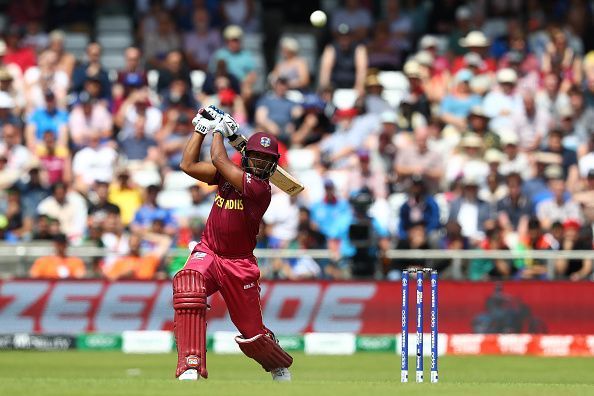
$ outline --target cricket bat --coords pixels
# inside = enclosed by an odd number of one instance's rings
[[[274,173],[270,178],[270,181],[276,186],[288,194],[294,196],[304,190],[304,186],[300,182],[281,167],[278,165]],[[248,140],[242,134],[235,134],[228,138],[232,146],[238,151],[242,153],[245,149]]]
[[[294,196],[304,190],[304,186],[300,182],[281,167],[277,166],[275,171],[269,180],[277,187],[291,196]],[[247,143],[246,137],[240,134],[233,134],[227,138],[232,146],[238,151],[243,154]],[[215,119],[206,111],[200,111],[200,114],[207,119]],[[225,115],[222,111],[213,106],[209,106],[220,114]]]

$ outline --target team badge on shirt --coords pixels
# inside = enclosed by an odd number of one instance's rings
[[[271,141],[269,137],[261,137],[260,142],[261,146],[267,148],[265,147],[269,147],[271,145]]]

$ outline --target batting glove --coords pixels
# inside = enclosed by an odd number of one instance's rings
[[[212,131],[219,121],[218,114],[214,112],[215,118],[207,108],[201,108],[192,120],[192,123],[194,127],[194,131],[201,134],[205,135]]]
[[[213,132],[220,133],[225,137],[229,138],[231,136],[235,135],[238,129],[238,125],[234,119],[228,114],[225,112],[223,117],[216,125]]]

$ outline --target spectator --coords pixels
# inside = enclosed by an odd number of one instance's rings
[[[506,183],[508,195],[500,200],[497,204],[497,210],[499,223],[503,230],[509,233],[516,233],[520,235],[526,235],[528,228],[528,221],[532,213],[529,199],[523,194],[521,189],[522,185],[522,176],[518,173],[509,173],[506,178]]]
[[[572,119],[573,123],[573,132],[575,136],[576,145],[582,145],[588,142],[594,123],[594,109],[586,107],[583,91],[575,86],[573,86],[568,92],[569,103],[572,110],[573,115]]]
[[[297,238],[299,210],[296,198],[288,195],[277,189],[272,196],[270,204],[263,218],[266,226],[266,232],[268,236],[268,247],[273,248],[284,249],[288,248],[289,244]]]
[[[390,35],[390,27],[387,21],[380,21],[374,25],[372,38],[367,45],[367,49],[369,61],[369,67],[381,70],[393,70],[398,68],[402,63],[402,55],[404,44],[400,41]],[[395,4],[398,2],[390,2]]]
[[[55,279],[80,278],[84,278],[86,274],[86,270],[84,262],[79,257],[72,257],[67,254],[68,243],[65,234],[60,234],[54,237],[54,248],[55,254],[52,256],[46,256],[38,258],[34,263],[29,272],[30,278]]]
[[[118,70],[117,81],[114,85],[112,90],[113,102],[112,108],[114,113],[117,113],[124,100],[135,90],[147,86],[148,82],[147,73],[142,62],[142,53],[139,47],[130,46],[124,52],[124,56],[125,64],[123,69]]]
[[[152,105],[149,99],[149,94],[147,89],[140,89],[134,91],[128,96],[119,109],[114,119],[115,125],[121,129],[118,135],[118,140],[122,141],[134,135],[136,122],[139,117],[145,117],[145,136],[153,138],[162,127],[163,114],[158,108]]]
[[[58,220],[60,225],[60,231],[67,236],[69,240],[76,242],[82,238],[86,226],[87,216],[87,207],[84,199],[78,192],[71,190],[70,192],[65,184],[61,183],[56,183],[51,186],[51,195],[40,202],[37,208],[38,214],[45,215]]]
[[[396,158],[395,167],[395,172],[397,173],[399,182],[403,182],[413,175],[420,175],[426,178],[427,182],[431,184],[436,183],[440,181],[444,173],[442,156],[436,151],[430,148],[428,144],[429,136],[428,129],[425,127],[415,130],[414,135],[415,143],[403,150]]]
[[[21,124],[20,118],[17,118],[13,112],[15,106],[14,101],[7,92],[0,92],[0,128],[5,124],[12,124],[17,125]]]
[[[440,113],[442,121],[455,127],[460,131],[465,130],[467,123],[466,118],[473,106],[480,105],[481,100],[479,96],[471,92],[469,83],[473,76],[471,72],[467,69],[463,69],[457,72],[454,78],[455,87],[452,93],[446,96],[441,103],[440,108]]]
[[[487,164],[483,159],[483,139],[477,135],[469,133],[462,138],[459,151],[450,156],[445,171],[445,180],[450,183],[463,175],[474,175],[480,180],[485,180],[489,172],[489,168]]]
[[[470,261],[469,275],[469,279],[474,280],[503,279],[508,279],[514,275],[515,269],[509,260],[498,258],[496,259],[475,259]],[[485,231],[486,238],[480,243],[479,248],[484,251],[495,250],[509,250],[504,240],[504,236],[501,228],[492,223]]]
[[[43,135],[43,143],[38,146],[36,150],[36,154],[47,173],[48,183],[52,185],[57,182],[63,182],[69,184],[72,180],[72,166],[70,153],[66,146],[58,146],[56,143],[56,136],[50,131],[46,131]]]
[[[33,225],[33,220],[36,216],[38,206],[41,201],[49,196],[50,192],[46,186],[47,184],[42,181],[41,171],[38,166],[34,166],[29,171],[29,182],[23,183],[18,187],[21,195],[21,204],[23,213],[23,217],[26,223],[29,222],[29,226]]]
[[[29,68],[35,66],[36,62],[36,55],[34,49],[25,45],[23,41],[24,35],[24,29],[20,26],[14,24],[9,26],[7,31],[5,32],[4,37],[6,46],[4,58],[3,60],[5,64],[14,64],[18,66],[20,70],[20,72],[24,74]]]
[[[66,95],[69,87],[70,77],[66,72],[58,69],[58,56],[54,51],[46,50],[39,55],[38,66],[31,67],[25,72],[23,77],[24,81],[25,94],[28,105],[28,112],[45,105],[44,91],[50,90],[54,93],[59,108],[65,108],[66,102]]]
[[[537,218],[531,217],[528,223],[528,229],[526,234],[521,236],[520,242],[518,245],[518,250],[557,250],[559,247],[557,242],[550,234],[546,234],[541,226],[540,222]],[[546,261],[533,259],[527,254],[521,261],[517,262],[519,269],[515,276],[520,279],[546,279],[547,273],[547,265]]]
[[[432,113],[431,106],[426,92],[423,80],[427,78],[423,74],[422,66],[414,59],[408,61],[404,64],[403,71],[409,82],[409,90],[411,101],[413,104],[413,110],[422,114],[427,120],[431,119]]]
[[[45,240],[49,241],[53,240],[59,233],[59,224],[56,219],[52,219],[45,215],[41,215],[36,218],[35,227],[33,231],[32,238],[33,241],[40,241]],[[51,224],[54,224],[54,228],[58,228],[57,229],[55,234],[52,229],[53,228]]]
[[[563,146],[562,142],[563,140],[563,132],[558,129],[553,129],[548,133],[545,149],[542,151],[558,154],[562,159],[562,163],[563,177],[566,181],[570,191],[576,191],[578,186],[579,175],[576,152]]]
[[[224,0],[221,5],[221,15],[226,25],[236,25],[249,32],[253,32],[258,30],[258,19],[256,13],[256,4],[254,0]]]
[[[339,198],[336,194],[335,183],[328,179],[324,181],[324,189],[325,193],[322,201],[315,203],[311,206],[311,219],[316,229],[320,231],[328,241],[328,247],[331,251],[334,259],[340,257],[339,252],[340,244],[338,239],[340,228],[346,225],[350,216],[350,208],[348,202]]]
[[[402,98],[397,111],[397,124],[399,131],[411,134],[416,129],[427,127],[428,123],[424,115],[420,112],[416,97],[412,94],[407,94]],[[388,107],[388,111],[390,111]]]
[[[118,155],[116,151],[108,145],[101,143],[101,137],[99,132],[93,132],[89,137],[88,146],[77,152],[74,156],[72,162],[72,171],[74,178],[74,187],[80,192],[85,193],[95,182],[100,181],[111,182],[115,168]]]
[[[138,279],[143,280],[154,279],[161,261],[162,261],[171,245],[171,238],[165,235],[150,233],[141,234],[133,233],[129,239],[129,253],[126,255],[117,259],[113,265],[105,271],[105,275],[109,280],[126,279]],[[155,245],[148,254],[141,254],[141,244],[144,240],[145,241]]]
[[[498,71],[496,77],[499,88],[499,90],[494,90],[487,94],[484,99],[483,106],[486,114],[491,118],[490,125],[491,129],[499,133],[501,130],[513,128],[513,120],[524,113],[524,102],[522,97],[516,89],[517,81],[517,73],[512,69],[506,68]]]
[[[385,257],[385,253],[388,249],[390,244],[388,232],[377,219],[371,216],[369,212],[374,200],[372,193],[369,189],[364,188],[352,195],[349,201],[352,208],[345,231],[341,231],[340,240],[340,248],[342,257],[348,259],[350,268],[350,273],[353,277],[360,278],[368,278],[373,277],[380,273],[379,262]]]
[[[406,200],[399,209],[398,240],[404,240],[408,238],[408,231],[412,225],[421,222],[424,224],[426,233],[430,235],[438,231],[441,226],[440,221],[440,210],[435,200],[426,190],[425,182],[422,177],[415,175],[411,178],[411,185]]]
[[[204,225],[212,207],[213,197],[209,190],[209,187],[202,185],[194,185],[189,188],[189,192],[191,197],[191,201],[189,206],[180,206],[175,209],[173,214],[175,219],[181,227],[185,227],[190,226],[192,222],[199,221]],[[194,240],[198,240],[201,235],[194,235],[199,238],[194,238]]]
[[[157,147],[155,140],[145,135],[146,128],[145,124],[146,120],[144,116],[140,116],[135,120],[134,131],[134,135],[121,141],[120,145],[121,153],[126,157],[128,161],[133,161],[139,163],[145,163],[149,166],[157,164],[161,162],[160,153]]]
[[[64,31],[58,30],[54,30],[49,33],[48,40],[48,49],[52,51],[56,54],[57,58],[57,64],[56,66],[57,70],[62,71],[70,78],[72,77],[74,69],[76,63],[76,59],[74,55],[66,50],[64,45],[65,35]]]
[[[1,65],[1,59],[0,62],[0,91],[8,96],[3,98],[3,109],[10,109],[10,113],[14,118],[17,114],[21,114],[25,107],[26,101],[23,88],[22,87],[22,83],[16,81],[8,66]],[[2,120],[6,120],[9,114],[3,114]],[[1,53],[1,39],[0,42],[0,60],[2,56]],[[16,122],[22,123],[20,116]]]
[[[430,247],[425,228],[425,224],[421,221],[410,223],[407,233],[407,238],[398,241],[395,248],[397,250],[410,250],[414,249],[423,250],[428,250]],[[408,259],[399,259],[393,260],[386,275],[387,279],[392,281],[399,280],[404,269],[415,268],[425,268],[429,266],[428,260],[417,258],[410,258]]]
[[[479,182],[475,176],[465,175],[462,180],[463,190],[463,195],[451,202],[449,217],[449,221],[454,221],[461,225],[462,229],[462,235],[470,239],[475,246],[484,238],[484,228],[485,222],[493,217],[488,204],[478,198],[478,192]]]
[[[98,133],[102,140],[107,140],[112,139],[113,119],[111,114],[103,102],[91,97],[88,92],[82,91],[78,97],[78,103],[74,105],[69,114],[68,126],[70,131],[70,137],[71,143],[75,148],[80,149],[88,145],[91,136]]]
[[[534,92],[532,91],[527,91],[522,94],[524,112],[520,113],[514,113],[513,122],[513,130],[518,134],[520,148],[524,151],[532,151],[540,147],[542,142],[546,136],[552,123],[551,115],[546,111],[536,106]]]
[[[448,38],[448,43],[447,47],[449,52],[454,56],[464,55],[467,51],[465,43],[463,39],[471,31],[472,25],[472,12],[470,8],[463,5],[459,6],[453,3],[447,3],[442,6],[438,5],[433,11],[434,16],[441,19],[436,31],[439,33],[449,33]],[[479,45],[484,46],[488,46],[488,42],[484,36],[475,36],[485,40],[480,40]],[[445,25],[455,22],[455,26],[447,26]]]
[[[338,35],[335,40],[326,46],[320,58],[319,85],[320,87],[331,85],[336,88],[345,89],[355,89],[360,96],[364,91],[364,81],[367,74],[367,50],[362,44],[358,44],[351,29],[348,25],[342,24],[338,26]]]
[[[347,186],[347,192],[351,194],[364,189],[371,191],[372,195],[375,199],[379,199],[383,200],[387,198],[386,180],[387,182],[386,174],[383,168],[374,162],[371,161],[371,153],[367,150],[361,149],[357,151],[357,164],[352,167],[349,172]]]
[[[7,192],[7,200],[6,209],[4,214],[6,221],[6,225],[3,229],[4,239],[10,242],[16,242],[26,237],[32,229],[32,218],[25,218],[21,198],[21,192],[17,189],[9,189]]]
[[[44,95],[46,104],[45,107],[41,107],[34,111],[28,118],[25,133],[28,147],[33,153],[42,139],[45,132],[50,131],[56,136],[58,145],[67,146],[68,140],[68,115],[65,111],[58,108],[56,97],[52,91],[45,91]]]
[[[489,129],[489,123],[490,117],[485,114],[483,107],[479,105],[471,108],[467,118],[468,122],[468,132],[475,134],[481,139],[485,150],[492,149],[501,150],[501,145],[500,136]]]
[[[107,252],[103,261],[99,263],[99,272],[103,274],[108,273],[113,267],[116,261],[121,257],[128,255],[130,250],[129,241],[130,236],[128,232],[125,231],[124,224],[122,224],[122,218],[119,213],[113,212],[108,212],[103,223],[103,233],[101,237],[101,243]]]
[[[546,49],[541,59],[542,69],[544,73],[556,72],[563,77],[562,82],[562,91],[566,92],[569,86],[574,83],[581,83],[582,69],[581,59],[568,44],[566,34],[560,29],[553,29],[550,34],[551,41],[547,44]]]
[[[295,120],[295,131],[291,136],[291,146],[295,148],[317,143],[326,135],[333,131],[334,126],[327,114],[325,110],[327,105],[318,94],[306,94],[301,105],[303,110],[302,115]]]
[[[102,46],[96,42],[90,42],[86,48],[86,62],[83,62],[76,66],[73,73],[71,85],[71,90],[77,94],[86,89],[87,81],[92,79],[93,82],[97,82],[100,89],[97,97],[104,99],[111,99],[111,84],[106,70],[102,67],[101,62]]]
[[[519,151],[519,139],[516,133],[512,130],[504,129],[499,134],[505,157],[499,168],[500,173],[505,176],[513,172],[520,173],[523,179],[527,179],[531,176],[528,156],[524,153]]]
[[[578,221],[569,219],[563,223],[564,234],[564,238],[561,245],[561,249],[567,251],[574,251],[578,250],[591,251],[594,247],[592,233],[592,227],[588,226],[582,227]],[[555,263],[556,274],[560,277],[564,278],[568,278],[573,281],[586,280],[592,272],[592,259],[570,259],[558,258]]]
[[[18,177],[22,176],[29,168],[33,159],[30,151],[26,147],[21,144],[21,130],[16,125],[10,124],[5,124],[2,128],[2,132],[3,138],[0,142],[0,153],[7,159],[6,168],[15,172]]]
[[[290,140],[290,136],[294,131],[294,126],[291,120],[299,115],[300,108],[297,104],[286,97],[288,86],[288,81],[283,77],[279,77],[273,84],[273,90],[257,102],[255,117],[256,127],[264,130],[278,137],[283,143],[287,144]]]
[[[385,111],[390,111],[391,107],[389,103],[382,97],[383,87],[378,78],[376,74],[371,74],[366,77],[365,82],[364,108],[366,113],[379,115]]]
[[[167,89],[171,87],[172,83],[177,80],[184,82],[186,87],[191,87],[191,81],[189,75],[189,71],[183,57],[183,53],[178,50],[172,50],[165,56],[162,65],[159,69],[159,78],[157,84],[157,92],[161,95],[165,95]]]
[[[475,30],[467,33],[464,37],[459,39],[458,42],[463,49],[459,55],[454,60],[452,64],[452,73],[455,73],[464,67],[466,63],[465,55],[469,53],[473,53],[478,55],[482,61],[480,68],[481,72],[491,73],[497,71],[497,64],[495,60],[488,55],[490,44],[489,40],[482,31]]]
[[[253,56],[249,51],[242,48],[241,40],[243,36],[243,31],[239,26],[231,25],[225,28],[223,35],[225,42],[225,47],[218,49],[211,58],[209,64],[209,70],[212,74],[217,68],[219,60],[225,61],[226,68],[241,84],[241,92],[243,97],[247,98],[251,97],[253,88],[257,78],[255,61]]]
[[[299,56],[299,52],[300,48],[299,43],[294,37],[284,37],[280,43],[281,60],[277,62],[270,76],[271,80],[276,81],[280,76],[286,79],[289,89],[305,90],[309,87],[310,81],[310,73],[309,66],[305,58]]]
[[[345,25],[350,26],[353,32],[353,38],[357,41],[361,41],[367,38],[373,22],[372,16],[369,10],[364,7],[359,0],[344,0],[344,6],[335,10],[331,16],[331,29],[334,34],[342,34],[340,30],[340,25]]]
[[[162,190],[157,185],[151,185],[146,188],[144,200],[142,206],[138,209],[130,226],[131,230],[134,232],[146,232],[155,220],[161,220],[165,227],[165,232],[170,235],[174,235],[176,224],[174,218],[170,209],[161,208],[157,203],[157,199],[158,193]]]
[[[207,9],[203,8],[196,8],[193,13],[193,29],[185,34],[183,40],[183,47],[188,64],[191,69],[207,70],[210,59],[217,49],[222,46],[222,40],[219,30],[211,27],[209,14]]]
[[[553,119],[558,120],[560,111],[562,108],[567,107],[569,103],[569,99],[565,92],[560,91],[560,84],[558,75],[554,73],[547,73],[542,78],[542,88],[537,91],[535,97],[537,111],[541,110],[551,115]]]
[[[585,177],[589,175],[590,171],[594,170],[594,133],[590,135],[588,143],[580,150],[582,153],[578,163],[579,174],[581,177]]]
[[[117,172],[117,180],[111,183],[109,193],[109,201],[119,207],[121,213],[121,217],[120,221],[126,226],[132,221],[136,212],[142,204],[142,200],[141,191],[134,184],[131,179],[128,171],[124,169]]]
[[[157,26],[155,31],[149,31],[143,38],[143,52],[150,67],[158,69],[164,66],[164,60],[169,53],[176,50],[181,47],[181,41],[171,16],[164,12],[160,12],[157,16]]]
[[[573,219],[581,221],[582,217],[581,210],[578,204],[570,198],[566,200],[566,183],[563,178],[562,169],[557,166],[553,166],[553,168],[547,169],[548,173],[548,187],[553,196],[539,203],[536,208],[536,214],[542,226],[545,230],[549,230],[553,222],[563,222],[569,219]]]
[[[88,219],[89,229],[93,225],[98,225],[102,227],[103,223],[109,214],[120,214],[120,208],[109,201],[109,183],[102,181],[97,181],[94,185],[93,193],[88,211]]]

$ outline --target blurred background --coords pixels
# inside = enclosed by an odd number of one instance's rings
[[[327,0],[298,2],[237,0],[37,1],[0,1],[0,275],[0,296],[19,292],[30,304],[37,286],[50,285],[36,296],[45,302],[62,282],[26,282],[23,278],[97,280],[71,284],[100,296],[116,280],[153,280],[146,292],[168,319],[167,280],[186,263],[188,242],[199,240],[215,194],[212,188],[195,182],[178,169],[183,147],[193,130],[190,121],[199,107],[213,104],[234,115],[245,135],[264,129],[281,140],[281,165],[304,183],[306,191],[293,198],[275,189],[260,231],[257,249],[263,280],[311,281],[321,302],[334,281],[361,281],[345,288],[360,298],[378,298],[384,313],[396,306],[401,270],[412,266],[439,269],[440,278],[466,282],[445,283],[443,300],[453,304],[444,329],[456,332],[575,332],[567,317],[591,317],[580,322],[581,332],[594,332],[594,307],[582,302],[592,290],[594,198],[594,5],[588,1]],[[291,297],[287,282],[269,282],[262,293],[278,290],[289,300],[302,298],[310,289],[300,289]],[[369,332],[395,331],[400,321],[392,311],[393,322],[375,318]],[[329,21],[323,27],[312,26],[308,17],[317,8],[326,12]],[[168,328],[170,324],[142,322],[127,328]],[[6,327],[42,331],[44,325],[37,322]],[[298,306],[288,313],[277,303],[278,315],[305,315]],[[301,332],[315,325],[307,324],[287,332]],[[44,315],[40,302],[33,315]],[[98,329],[88,322],[80,330]],[[101,283],[103,292],[89,290]]]

